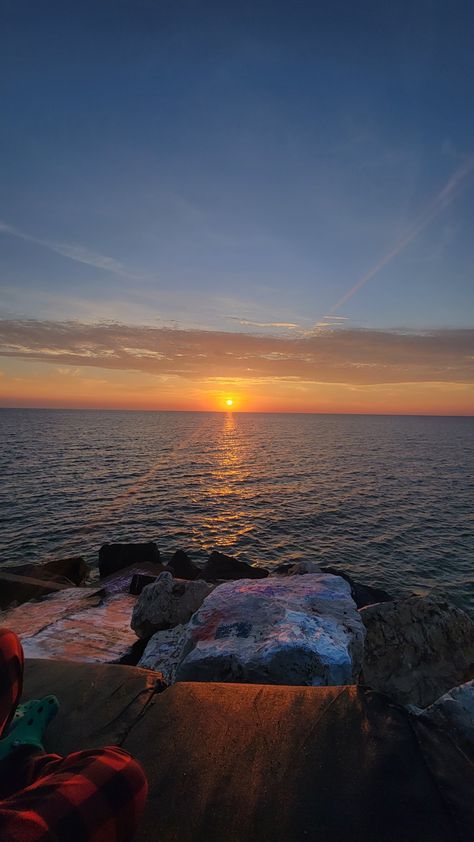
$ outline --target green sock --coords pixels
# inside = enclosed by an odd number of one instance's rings
[[[44,751],[43,738],[46,727],[59,710],[59,703],[55,695],[50,695],[40,699],[35,699],[18,706],[13,719],[5,735],[0,741],[0,761],[21,746],[28,746],[37,747],[40,751]]]

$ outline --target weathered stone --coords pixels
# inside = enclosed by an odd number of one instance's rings
[[[142,764],[149,781],[149,795],[133,842],[257,842],[340,842],[344,840],[375,842],[464,842],[472,838],[472,811],[465,815],[472,802],[472,768],[443,752],[441,775],[432,775],[405,710],[363,687],[285,687],[205,683],[179,683],[161,693],[157,673],[130,667],[33,660],[26,663],[23,701],[53,693],[60,697],[60,710],[46,731],[46,750],[64,756],[70,752],[118,744]],[[62,834],[63,839],[81,838],[80,827],[78,834]]]
[[[199,608],[204,599],[212,590],[212,586],[201,580],[192,582],[174,579],[169,571],[162,572],[157,580],[144,588],[135,605],[132,616],[131,627],[139,637],[148,637],[158,630],[172,627],[187,622],[195,611]]]
[[[350,587],[340,578],[320,573],[288,578],[272,577],[259,582],[247,580],[222,584],[212,592],[187,626],[185,655],[177,671],[177,681],[223,681],[250,683],[300,685],[340,685],[356,682],[359,673],[363,650],[364,628],[350,594]]]
[[[6,627],[14,631],[21,639],[32,636],[48,625],[52,624],[57,620],[88,608],[100,605],[103,600],[103,593],[100,588],[79,588],[75,587],[65,589],[58,593],[54,593],[46,596],[42,599],[28,604],[27,609],[23,604],[0,612],[0,626]]]
[[[474,680],[470,681],[452,689],[423,711],[422,718],[434,723],[446,731],[462,749],[466,753],[473,755],[474,751]]]
[[[266,578],[269,574],[268,570],[258,567],[253,566],[218,551],[213,551],[209,557],[201,572],[201,578],[207,581],[214,582],[221,580],[254,579],[259,579]]]
[[[16,632],[22,643],[26,657],[33,657],[109,663],[120,661],[137,639],[128,626],[130,614],[136,599],[129,595],[119,595],[106,599],[102,590],[87,588],[71,588],[49,596],[38,602],[3,612],[0,616],[0,624]]]
[[[83,584],[90,572],[90,568],[82,557],[71,557],[63,559],[54,559],[43,563],[34,568],[35,572],[31,575],[39,575],[48,579],[50,576],[63,577],[75,585],[79,586]]]
[[[385,693],[401,704],[412,704],[424,707],[430,704],[451,688],[474,677],[474,622],[465,612],[442,599],[414,597],[369,606],[360,610],[366,631],[363,672],[363,681],[375,690]]]
[[[350,584],[352,596],[356,604],[357,608],[362,608],[368,605],[385,602],[393,601],[393,597],[384,590],[356,582],[350,575],[333,567],[323,566],[320,571],[340,576]]]
[[[304,575],[312,573],[318,573],[322,572],[322,568],[315,562],[309,561],[300,561],[296,562],[290,562],[281,564],[273,571],[275,574],[289,576],[300,575]],[[333,572],[328,570],[327,572]]]
[[[165,568],[161,563],[145,562],[141,562],[122,568],[116,572],[100,579],[100,585],[104,590],[108,596],[120,593],[131,593],[131,586],[133,577],[137,574],[150,577],[150,582],[154,581]]]
[[[82,557],[62,558],[39,564],[27,564],[8,567],[0,571],[0,608],[4,609],[14,602],[20,604],[45,595],[57,589],[53,586],[60,584],[66,584],[83,585],[90,571],[88,566]]]
[[[140,573],[136,573],[132,575],[129,587],[129,593],[136,596],[140,595],[144,588],[146,586],[156,581],[157,576],[153,576],[145,574]]]
[[[174,683],[176,674],[176,670],[182,658],[185,642],[185,626],[179,625],[173,628],[156,632],[149,640],[142,656],[138,663],[138,666],[156,671],[161,673],[168,684]]]
[[[187,553],[182,550],[177,550],[174,554],[167,566],[170,570],[175,578],[194,580],[202,578],[202,571],[195,565],[193,563]]]
[[[149,542],[147,543],[135,543],[123,544],[119,543],[105,544],[99,549],[99,571],[101,579],[123,568],[136,563],[152,562],[158,564],[160,560],[160,554],[157,546],[155,542]]]

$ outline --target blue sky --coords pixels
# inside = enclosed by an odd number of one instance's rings
[[[474,53],[472,46],[474,7],[469,2],[237,2],[158,2],[154,0],[27,3],[15,0],[3,3],[0,43],[2,122],[0,137],[0,316],[4,319],[104,322],[281,335],[318,330],[337,308],[335,328],[437,330],[469,327],[474,309],[472,221],[474,217]],[[347,292],[368,274],[371,278],[347,298]]]

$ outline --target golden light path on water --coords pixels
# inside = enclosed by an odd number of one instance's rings
[[[224,417],[224,423],[218,446],[217,459],[217,466],[211,473],[208,491],[210,499],[215,501],[215,510],[211,517],[204,521],[203,528],[211,533],[218,531],[220,548],[231,548],[244,535],[250,533],[254,528],[246,514],[245,509],[241,504],[244,493],[239,487],[239,482],[243,477],[242,463],[244,459],[248,460],[248,454],[242,452],[243,446],[237,434],[236,422],[233,413],[229,412]]]
[[[94,569],[102,543],[156,541],[165,563],[177,549],[185,549],[196,562],[203,563],[211,550],[219,548],[242,559],[268,567],[305,558],[342,566],[362,581],[397,592],[433,590],[455,598],[474,611],[472,584],[472,531],[468,520],[471,510],[467,478],[472,472],[472,423],[466,418],[229,413],[169,413],[15,411],[5,414],[5,446],[0,466],[11,478],[11,493],[0,495],[4,526],[1,537],[3,563],[41,562],[47,557],[83,556]]]
[[[245,517],[245,511],[239,503],[236,485],[241,476],[242,442],[236,434],[236,423],[232,410],[223,413],[223,424],[220,435],[215,440],[216,447],[215,456],[217,465],[208,477],[206,488],[202,490],[202,496],[211,500],[211,516],[203,521],[202,528],[219,536],[219,544],[221,548],[233,546],[239,538],[253,529]],[[208,420],[205,416],[194,429],[192,434],[180,441],[168,452],[155,461],[151,467],[137,480],[118,494],[113,500],[98,507],[96,513],[83,523],[81,532],[87,534],[99,525],[107,523],[111,518],[116,519],[120,512],[132,503],[134,497],[139,497],[147,487],[152,484],[158,472],[166,468],[172,471],[180,461],[181,454],[188,452],[193,445],[198,445],[206,435]],[[58,556],[57,552],[44,554],[45,561]],[[59,552],[67,552],[69,541],[62,544]]]

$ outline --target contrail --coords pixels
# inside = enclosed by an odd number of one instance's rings
[[[363,277],[340,298],[326,314],[330,316],[337,312],[350,298],[368,282],[385,266],[405,248],[433,219],[450,205],[463,188],[474,166],[474,158],[469,158],[450,178],[446,184],[436,196],[428,207],[420,214],[411,227],[395,244],[386,255],[381,258]]]

